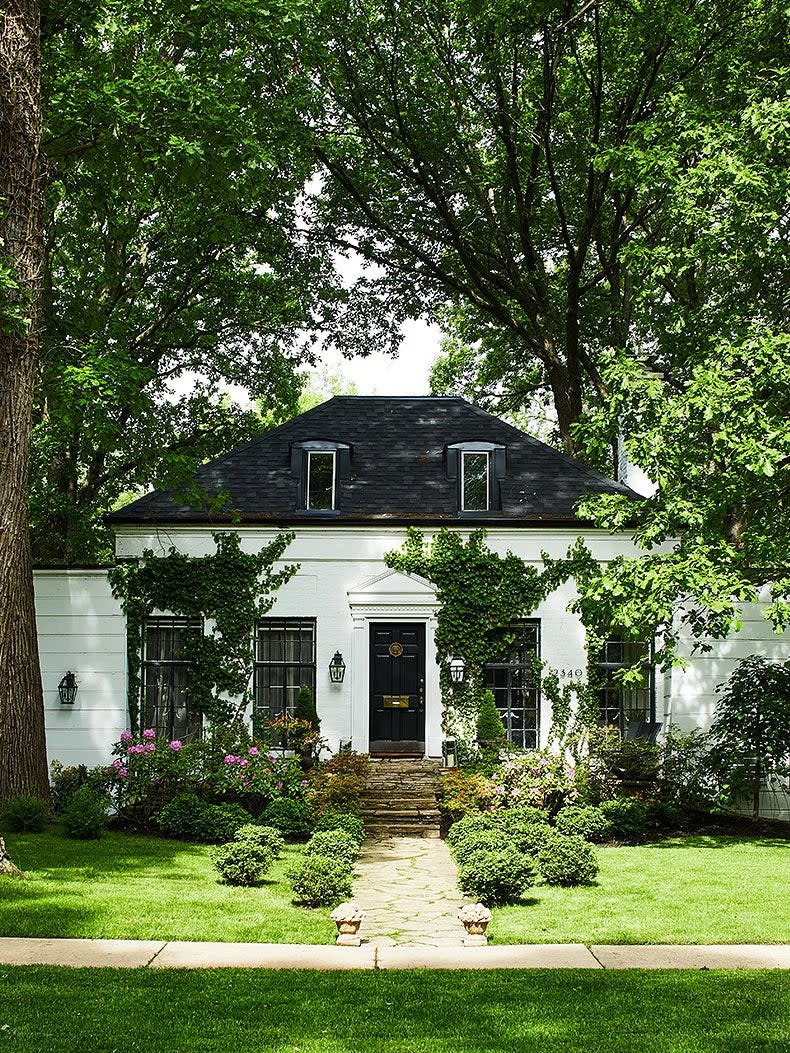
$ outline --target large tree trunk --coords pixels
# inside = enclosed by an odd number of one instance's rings
[[[0,305],[0,799],[17,794],[47,795],[48,787],[42,689],[37,646],[27,492],[30,455],[33,397],[38,371],[38,316],[43,254],[40,154],[41,123],[39,10],[37,0],[5,0],[0,16],[0,255],[18,289],[4,290]],[[16,323],[10,316],[16,304],[24,320]]]

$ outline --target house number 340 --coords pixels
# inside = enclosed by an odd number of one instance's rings
[[[580,668],[573,669],[569,668],[564,668],[559,670],[559,677],[563,679],[580,679],[583,675],[583,670]]]

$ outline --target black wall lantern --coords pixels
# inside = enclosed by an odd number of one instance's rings
[[[465,669],[465,663],[462,657],[454,655],[449,658],[448,663],[452,683],[461,683],[464,681]]]
[[[73,705],[78,691],[77,681],[74,673],[68,670],[59,683],[58,688],[60,703],[64,705]]]
[[[346,668],[342,655],[339,651],[337,651],[329,665],[330,682],[339,684],[343,682]]]

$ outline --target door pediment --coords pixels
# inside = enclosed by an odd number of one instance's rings
[[[439,606],[434,586],[422,577],[393,570],[389,570],[348,590],[349,604],[353,611],[374,608],[405,609],[415,612],[432,613]],[[380,613],[388,613],[385,609]]]

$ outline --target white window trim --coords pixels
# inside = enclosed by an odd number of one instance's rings
[[[307,450],[307,466],[305,500],[305,506],[306,510],[322,511],[329,511],[325,509],[314,509],[311,503],[311,462],[313,456],[332,456],[332,479],[331,502],[330,510],[335,510],[336,506],[337,453],[337,450]]]
[[[490,485],[491,455],[489,451],[481,450],[461,450],[461,477],[460,481],[461,485],[461,511],[488,511],[490,508]],[[486,481],[485,490],[486,498],[485,507],[481,509],[467,509],[465,502],[465,460],[467,456],[485,456],[486,460]]]

